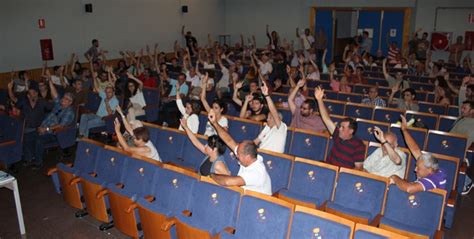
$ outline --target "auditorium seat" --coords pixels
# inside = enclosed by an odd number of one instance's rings
[[[254,140],[258,135],[259,134],[262,127],[262,123],[260,122],[255,121],[236,117],[228,117],[229,123],[229,134],[233,137],[236,142],[240,142],[244,140]]]
[[[64,201],[72,207],[79,209],[84,209],[84,205],[81,200],[82,192],[81,194],[82,189],[78,183],[79,182],[78,177],[82,174],[86,174],[94,172],[98,155],[100,151],[106,151],[103,147],[104,145],[98,142],[84,138],[79,141],[77,146],[75,160],[73,165],[69,164],[58,163],[56,166],[48,170],[48,176],[51,176],[56,192],[62,194]]]
[[[223,187],[216,184],[212,178],[201,176],[200,181],[196,183],[193,188],[189,207],[186,210],[187,214],[176,214],[178,221],[176,224],[177,237],[181,239],[209,239],[213,238],[227,227],[235,228],[240,201],[241,195],[244,191],[239,187]]]
[[[288,95],[289,94],[285,93],[272,92],[271,97],[272,101],[276,104],[281,104],[285,102],[288,102]]]
[[[408,121],[414,118],[416,122],[420,122],[428,129],[432,130],[436,129],[437,124],[438,120],[438,115],[429,113],[425,113],[414,111],[406,111],[406,115],[405,116],[407,120]]]
[[[449,132],[453,125],[456,120],[458,120],[458,118],[453,116],[441,115],[440,114],[437,129],[437,130],[447,132]]]
[[[159,132],[156,141],[153,142],[158,151],[163,162],[166,163],[174,161],[181,157],[182,150],[184,143],[184,141],[188,139],[184,132],[180,131],[176,129],[168,128],[163,128]]]
[[[339,92],[337,98],[337,100],[345,102],[357,103],[361,103],[362,99],[362,95],[357,93],[349,93]]]
[[[355,118],[359,118],[363,119],[370,120],[373,118],[373,114],[374,108],[375,107],[362,104],[352,103],[350,103],[350,102],[346,104],[345,109],[344,116]]]
[[[272,187],[272,193],[276,193],[279,190],[283,188],[287,188],[288,186],[291,170],[294,160],[294,156],[290,155],[273,152],[268,150],[258,149],[258,154],[263,157],[263,162],[269,175],[271,179]]]
[[[235,230],[228,228],[222,232],[220,238],[225,239],[229,238],[244,239],[284,239],[288,237],[289,233],[289,229],[294,208],[294,205],[270,196],[248,190],[245,191],[241,201],[237,222]]]
[[[385,212],[380,221],[380,228],[395,232],[409,237],[418,238],[422,238],[419,236],[426,236],[430,238],[442,238],[442,233],[441,229],[443,210],[445,201],[446,191],[438,189],[425,192],[419,192],[415,194],[410,194],[401,190],[395,185],[391,185],[387,197]]]
[[[352,239],[355,223],[344,218],[321,211],[296,205],[290,232],[290,239],[314,238],[317,239],[327,238],[348,239]]]
[[[292,142],[290,148],[290,154],[296,157],[300,157],[314,160],[319,161],[324,161],[326,158],[326,152],[328,151],[328,147],[329,135],[326,133],[319,133],[311,131],[300,129],[295,129],[293,136]]]
[[[345,106],[345,102],[340,101],[336,100],[324,100],[324,104],[329,114],[341,115],[341,117],[344,113]]]
[[[312,208],[319,208],[329,200],[331,200],[333,193],[339,167],[321,162],[300,158],[296,158],[294,164],[291,174],[291,178],[288,187],[282,189],[278,192],[277,197],[294,204]]]
[[[141,230],[139,230],[138,225],[140,222],[136,210],[136,203],[133,203],[139,198],[152,197],[153,191],[153,183],[160,183],[158,182],[154,182],[154,178],[160,171],[161,163],[138,155],[132,155],[133,158],[129,159],[125,167],[123,184],[111,184],[107,185],[107,189],[111,213],[113,218],[114,227],[121,232],[130,237],[137,238],[141,235]]]
[[[333,214],[346,218],[355,222],[367,224],[373,221],[378,215],[383,213],[386,194],[386,188],[389,183],[388,178],[382,177],[375,175],[351,169],[341,168],[340,169],[334,195],[333,200],[327,203],[326,211]]]
[[[327,100],[337,100],[338,98],[338,92],[330,90],[325,90],[324,93],[325,93],[324,95],[324,99]],[[313,96],[314,94],[313,92],[313,95],[309,94],[307,95]],[[328,89],[330,88],[326,88],[324,89]]]
[[[460,116],[460,110],[458,106],[454,105],[451,105],[449,106],[448,107],[447,113],[449,116],[458,117]]]
[[[388,131],[389,125],[390,124],[376,121],[361,119],[357,118],[356,120],[358,127],[357,131],[355,133],[356,136],[362,140],[367,141],[377,141],[377,140],[374,135],[374,127],[376,126],[378,127],[384,132]]]
[[[395,123],[400,120],[400,115],[404,115],[405,112],[403,110],[392,108],[382,107],[376,106],[374,110],[373,120],[393,124],[391,123]]]
[[[363,224],[357,223],[355,227],[354,238],[355,239],[409,239],[409,237],[404,236],[400,234],[389,231],[379,228]]]
[[[426,140],[426,136],[428,132],[428,130],[421,128],[408,127],[408,131],[415,141],[420,148],[421,149],[425,146]],[[398,143],[400,147],[408,148],[405,141],[401,130],[401,126],[396,124],[391,124],[390,127],[390,131],[395,134],[397,135]]]
[[[446,106],[438,104],[420,101],[418,103],[419,107],[419,111],[421,112],[433,114],[444,115],[446,112]]]
[[[175,159],[174,159],[169,162],[188,169],[192,171],[196,171],[197,172],[202,161],[206,156],[198,149],[194,146],[192,142],[187,138],[185,138],[184,141],[182,148],[175,148],[176,151],[180,151],[180,152],[179,156]],[[197,139],[204,145],[207,145],[207,137],[202,135],[198,135],[196,134]]]
[[[429,130],[428,132],[426,145],[423,149],[429,152],[447,155],[452,156],[458,158],[460,163],[464,162],[465,154],[467,147],[467,136],[458,134],[444,132],[433,130]]]
[[[174,166],[164,164],[163,169],[158,173],[152,189],[153,194],[153,198],[140,198],[137,200],[138,210],[144,237],[147,238],[154,238],[167,239],[176,238],[174,226],[176,222],[175,216],[189,208],[193,188],[198,179],[198,175]]]

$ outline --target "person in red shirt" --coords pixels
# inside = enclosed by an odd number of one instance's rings
[[[149,68],[145,68],[143,73],[138,77],[139,79],[139,80],[143,82],[143,86],[148,87],[156,88],[157,86],[157,78],[151,75],[151,69]]]

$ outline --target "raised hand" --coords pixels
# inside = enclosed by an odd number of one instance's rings
[[[251,101],[253,99],[253,95],[252,94],[248,94],[247,96],[246,94],[245,101],[246,103],[247,101],[247,103]]]
[[[208,114],[208,119],[212,124],[216,124],[217,118],[215,113],[213,109],[211,109]]]
[[[265,82],[266,81],[262,81],[263,86],[262,84],[261,89],[263,95],[266,96],[268,95],[269,90]]]
[[[235,84],[235,88],[237,89],[234,90],[238,90],[242,88],[243,84],[243,81],[239,81],[241,82],[238,82]]]
[[[322,88],[318,86],[318,87],[315,88],[314,97],[315,95],[316,100],[318,100],[318,101],[323,99],[324,95],[324,89],[320,89]]]
[[[118,119],[116,118],[114,121],[114,127],[116,132],[120,132],[120,129],[121,125]]]
[[[185,129],[187,129],[188,128],[187,123],[187,119],[184,117],[183,116],[180,120],[180,125]]]
[[[302,79],[297,82],[297,87],[299,88],[303,87],[306,83],[306,79]]]
[[[386,140],[384,136],[384,133],[379,127],[375,126],[373,131],[375,136],[378,141],[382,143],[386,142]]]
[[[408,128],[407,123],[407,121],[405,117],[406,116],[400,115],[401,123],[401,128],[402,130],[406,130]]]

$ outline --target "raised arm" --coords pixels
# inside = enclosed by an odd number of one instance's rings
[[[389,105],[391,103],[396,103],[399,101],[393,96],[397,93],[395,92],[398,92],[400,88],[400,86],[402,82],[401,81],[397,83],[396,82],[395,86],[392,87],[390,96],[389,97],[388,101]]]
[[[207,91],[205,89],[207,85],[208,78],[208,74],[207,71],[203,78],[201,88],[202,88],[201,92],[200,99],[206,111],[207,112],[209,113],[212,108],[210,106],[207,101],[206,97],[206,93]]]
[[[227,133],[226,129],[219,125],[217,121],[217,118],[214,111],[212,110],[209,111],[208,118],[209,122],[213,125],[216,130],[218,135],[231,150],[234,150],[237,146],[238,145],[228,132]]]
[[[416,142],[408,130],[407,122],[405,117],[402,115],[400,115],[401,121],[401,128],[406,144],[408,147],[410,151],[417,161],[421,154],[421,150]]]
[[[12,78],[8,84],[8,93],[9,97],[12,102],[17,103],[18,99],[15,95],[14,92],[13,87],[14,89],[14,83]]]
[[[331,120],[330,116],[324,104],[323,98],[324,94],[324,90],[322,89],[319,86],[315,88],[315,97],[317,101],[319,109],[320,114],[323,121],[328,130],[331,135],[333,134],[336,128],[336,127],[335,123]]]
[[[147,156],[150,152],[151,151],[149,147],[132,147],[128,145],[122,134],[120,130],[120,123],[118,119],[115,119],[114,123],[116,136],[120,146],[126,151],[129,152],[144,156]]]
[[[269,94],[269,90],[264,80],[262,78],[262,83],[263,85],[261,87],[262,93],[264,96],[266,100],[268,108],[270,112],[273,117],[273,119],[277,128],[280,128],[282,122],[279,114]]]
[[[375,126],[374,129],[374,134],[377,139],[381,144],[383,148],[385,148],[386,151],[391,161],[397,165],[400,165],[402,161],[401,157],[400,156],[395,150],[391,144],[386,140],[384,133],[379,127]]]
[[[130,79],[134,81],[138,84],[140,90],[144,89],[143,88],[143,82],[135,77],[136,76],[132,76],[134,75],[132,74],[128,72],[127,71],[127,76],[130,81]]]
[[[249,94],[245,97],[245,100],[242,106],[239,117],[242,118],[247,118],[247,110],[249,102],[253,99],[253,95],[251,93]]]
[[[48,76],[48,81],[51,93],[52,98],[55,99],[58,97],[58,93],[56,87],[55,88],[54,84],[51,79],[51,74],[50,76],[49,71],[46,71],[46,75]]]
[[[384,78],[385,78],[387,81],[390,76],[387,71],[387,68],[386,64],[387,60],[385,57],[382,62],[382,66]]]
[[[232,100],[238,105],[241,106],[243,105],[243,103],[239,97],[238,96],[238,92],[242,87],[243,83],[242,81],[240,82],[234,83],[234,87],[232,88],[234,88]]]
[[[306,80],[304,76],[296,85],[296,87],[292,88],[292,90],[289,95],[288,99],[288,103],[291,113],[294,114],[296,110],[296,106],[297,107],[294,101],[297,94],[300,88],[304,86],[306,84]]]
[[[126,130],[129,134],[133,136],[134,135],[133,133],[133,129],[130,124],[127,120],[126,117],[123,112],[119,105],[117,105],[115,109],[116,111],[117,112],[118,112],[122,119],[122,121]]]

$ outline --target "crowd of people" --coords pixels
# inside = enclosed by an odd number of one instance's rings
[[[372,41],[367,32],[354,38],[345,48],[340,62],[327,62],[327,38],[321,29],[314,36],[309,29],[296,29],[297,42],[281,39],[276,31],[270,32],[268,24],[265,31],[270,42],[258,50],[255,35],[245,41],[244,36],[234,46],[222,45],[212,40],[209,34],[207,44],[199,44],[196,38],[183,25],[182,34],[185,44],[182,48],[177,40],[174,45],[174,53],[171,58],[159,49],[156,43],[152,51],[149,46],[138,51],[120,51],[121,57],[113,67],[107,57],[108,52],[99,47],[99,40],[93,39],[91,48],[83,55],[88,60],[85,68],[74,53],[66,64],[49,68],[45,62],[41,79],[29,79],[28,72],[22,71],[12,75],[12,80],[8,85],[9,102],[0,106],[7,113],[25,118],[23,164],[37,169],[42,167],[45,145],[56,140],[55,133],[67,127],[77,127],[77,138],[91,137],[91,129],[105,125],[108,117],[113,117],[117,146],[127,151],[161,161],[159,153],[146,127],[136,118],[145,115],[144,107],[154,102],[146,102],[143,92],[144,87],[159,89],[160,95],[160,117],[156,123],[184,131],[194,146],[206,156],[202,162],[198,173],[211,176],[217,183],[227,186],[239,186],[271,195],[271,181],[261,157],[257,152],[258,148],[284,154],[288,127],[332,134],[333,145],[325,162],[338,166],[355,169],[387,177],[401,189],[410,193],[446,187],[446,175],[436,159],[430,153],[423,153],[409,133],[406,118],[399,116],[404,139],[400,139],[394,134],[375,127],[374,136],[381,146],[365,159],[365,144],[356,136],[357,122],[352,118],[344,118],[338,123],[333,122],[324,103],[325,90],[318,86],[310,96],[308,85],[310,81],[320,81],[323,74],[329,75],[330,89],[337,92],[352,92],[355,84],[368,84],[368,77],[363,73],[379,66],[391,90],[389,98],[378,96],[378,86],[372,84],[361,104],[384,107],[393,105],[403,110],[419,110],[415,91],[406,75],[431,77],[434,85],[435,103],[442,105],[458,105],[461,113],[449,132],[467,135],[470,146],[474,138],[474,77],[469,76],[474,69],[469,56],[463,57],[462,36],[451,46],[449,60],[432,62],[428,32],[418,39],[418,29],[405,52],[399,49],[396,42],[391,42],[387,53],[379,51],[372,55]],[[225,113],[232,108],[239,113],[240,118],[264,122],[265,126],[255,139],[236,142],[228,132],[229,121]],[[414,183],[403,180],[408,159],[398,146],[399,140],[404,140],[417,161],[415,170],[418,178]],[[231,175],[223,158],[226,148],[231,149],[241,165],[237,175]],[[89,92],[97,93],[101,100],[96,113],[85,110]],[[460,87],[456,86],[448,70],[448,64],[455,65],[455,72],[465,74]],[[289,87],[288,102],[272,102],[272,92],[283,92],[284,87]],[[284,123],[277,107],[288,107],[292,115],[289,127]],[[195,137],[200,124],[206,124],[204,133],[208,138],[206,146]],[[202,109],[208,113],[208,122],[199,122]],[[464,192],[468,193],[472,184],[468,179]],[[400,99],[394,96],[401,90]],[[216,98],[209,104],[209,96]],[[394,73],[388,69],[401,69]]]

